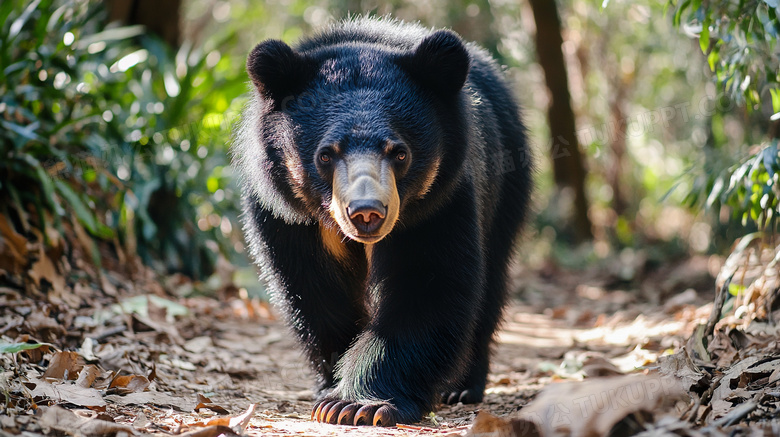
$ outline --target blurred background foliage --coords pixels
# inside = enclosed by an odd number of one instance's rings
[[[505,67],[521,103],[539,164],[535,222],[530,226],[522,255],[526,266],[537,269],[553,263],[573,269],[640,258],[660,263],[696,254],[726,254],[736,239],[754,230],[772,234],[776,226],[780,96],[778,92],[778,0],[696,1],[561,0],[556,3],[562,42],[559,48],[565,62],[576,139],[563,142],[546,118],[551,93],[544,68],[539,64],[534,37],[541,17],[530,1],[486,0],[268,0],[179,0],[167,26],[146,0],[124,0],[105,4],[84,0],[4,0],[1,6],[0,63],[0,213],[14,228],[32,238],[71,241],[65,250],[86,254],[97,267],[116,257],[128,269],[134,260],[202,280],[211,275],[220,256],[239,266],[247,266],[237,216],[238,199],[228,156],[230,130],[246,100],[245,54],[260,40],[277,37],[290,43],[318,28],[353,14],[389,15],[430,26],[448,27],[488,48]],[[586,173],[580,184],[583,198],[553,175],[556,160],[577,159]],[[571,233],[574,226],[586,225],[590,235]],[[176,29],[174,35],[151,32],[154,28]],[[571,157],[572,146],[582,153]],[[144,15],[144,3],[153,11]]]
[[[138,26],[120,26],[107,22],[104,7],[96,2],[4,1],[0,9],[2,19],[0,105],[3,160],[0,164],[1,213],[22,229],[39,229],[43,237],[61,236],[73,243],[68,248],[86,250],[95,265],[101,264],[100,250],[112,250],[121,261],[137,257],[166,271],[180,271],[197,279],[211,273],[218,253],[235,253],[240,238],[235,228],[237,200],[227,156],[231,104],[246,91],[240,60],[223,57],[219,48],[231,46],[236,32],[227,32],[196,47],[188,43],[173,48]]]

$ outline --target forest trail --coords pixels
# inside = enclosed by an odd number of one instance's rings
[[[315,423],[310,420],[313,378],[292,336],[265,303],[235,296],[218,300],[210,297],[176,298],[170,295],[99,296],[77,310],[61,305],[43,304],[9,288],[2,289],[4,335],[14,335],[17,342],[33,338],[53,344],[14,354],[3,354],[4,386],[16,414],[2,418],[3,430],[38,435],[54,430],[71,435],[115,435],[117,431],[135,435],[218,435],[237,431],[246,435],[352,435],[463,434],[469,432],[480,410],[503,418],[514,417],[545,386],[559,382],[650,371],[659,357],[683,346],[697,324],[705,322],[712,308],[712,297],[690,289],[667,299],[663,305],[646,301],[638,291],[608,290],[600,285],[610,283],[606,275],[560,272],[552,277],[538,274],[515,275],[514,283],[523,285],[523,298],[514,300],[506,311],[505,322],[499,334],[484,402],[476,405],[443,405],[420,422],[391,428],[349,427]],[[664,272],[661,276],[668,281],[675,273]],[[646,281],[659,281],[658,274]],[[680,268],[691,269],[690,261]],[[7,378],[14,373],[21,379]]]

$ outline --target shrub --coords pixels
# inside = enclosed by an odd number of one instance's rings
[[[245,90],[241,70],[217,50],[232,37],[197,48],[186,45],[175,51],[156,38],[144,34],[143,28],[105,25],[105,14],[99,3],[86,1],[5,0],[0,6],[0,133],[0,211],[19,230],[46,240],[57,233],[86,246],[94,264],[100,265],[101,248],[109,247],[117,251],[120,259],[138,256],[144,261],[199,278],[210,273],[218,252],[232,253],[236,238],[236,192],[232,187],[226,151],[230,110]]]

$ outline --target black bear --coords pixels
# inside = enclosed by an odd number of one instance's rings
[[[447,30],[430,30],[417,25],[386,19],[358,18],[335,25],[293,47],[274,39],[258,44],[247,58],[247,70],[255,91],[233,140],[233,157],[242,179],[244,228],[249,249],[269,287],[270,296],[298,337],[318,377],[317,396],[311,415],[317,421],[341,424],[393,426],[397,422],[415,423],[441,400],[447,403],[482,401],[488,370],[491,344],[506,298],[506,274],[514,243],[529,209],[532,165],[520,112],[500,69],[488,53]]]

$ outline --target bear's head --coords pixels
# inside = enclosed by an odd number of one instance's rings
[[[350,239],[369,244],[385,238],[396,226],[409,224],[436,209],[452,192],[465,159],[469,116],[463,101],[469,97],[463,90],[469,73],[470,57],[461,39],[451,31],[438,31],[425,36],[415,45],[401,48],[376,42],[356,41],[333,43],[298,51],[280,41],[269,40],[257,45],[248,57],[247,70],[256,89],[260,110],[258,133],[266,158],[265,166],[275,188],[296,211],[331,228],[336,227]]]

